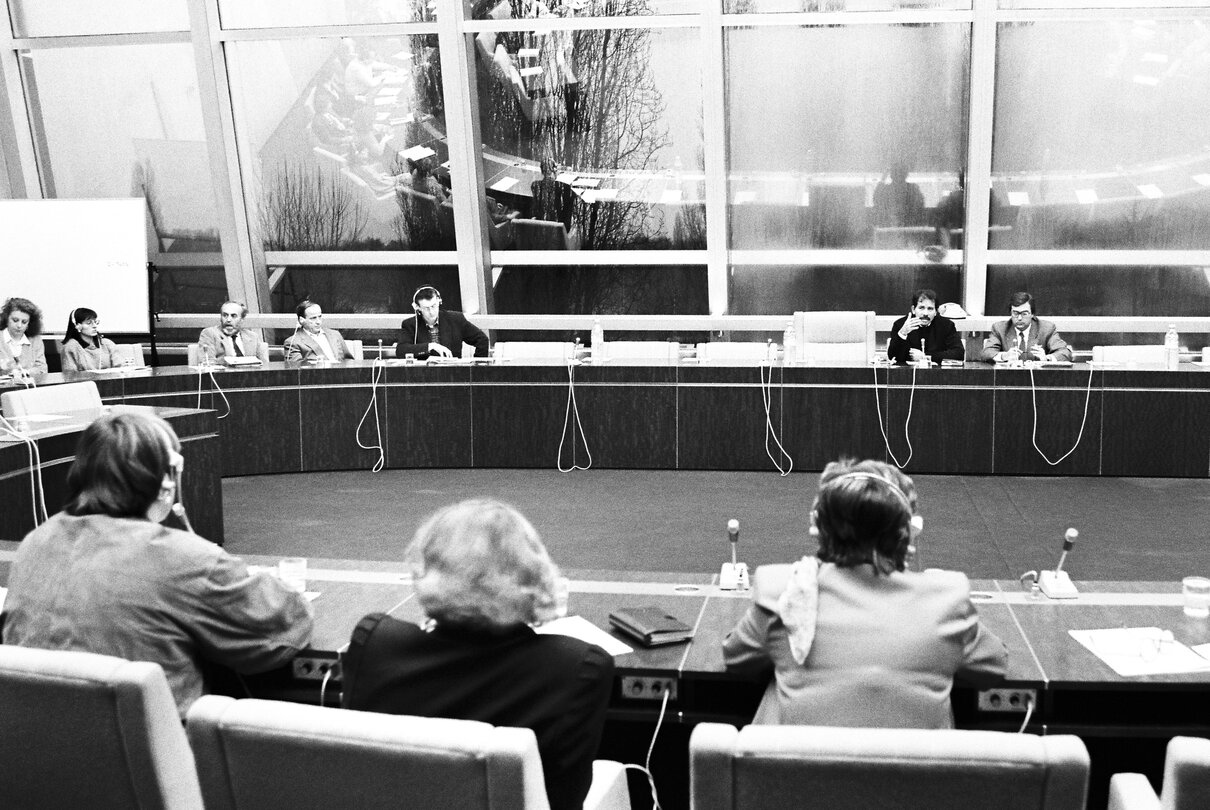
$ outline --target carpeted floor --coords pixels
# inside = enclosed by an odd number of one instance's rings
[[[566,474],[544,470],[429,470],[423,471],[347,472],[228,478],[223,485],[227,548],[235,553],[369,560],[398,560],[418,523],[435,508],[463,498],[489,496],[513,503],[534,522],[556,561],[564,568],[691,572],[714,572],[730,554],[724,526],[734,516],[741,524],[740,558],[751,566],[794,559],[808,551],[805,528],[818,475],[809,473],[782,478],[774,473],[582,471]],[[1076,580],[1174,580],[1192,573],[1207,573],[1206,535],[1210,530],[1210,481],[1195,479],[1141,479],[938,476],[915,476],[926,528],[919,543],[922,565],[962,570],[976,578],[1015,578],[1026,570],[1054,566],[1066,527],[1077,527],[1081,537],[1066,566]]]

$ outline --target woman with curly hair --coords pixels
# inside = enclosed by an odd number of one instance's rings
[[[44,374],[47,370],[44,345],[40,337],[42,329],[42,313],[39,307],[26,298],[12,297],[7,300],[0,312],[0,324],[4,328],[0,335],[0,371],[7,372],[17,368],[37,374]]]

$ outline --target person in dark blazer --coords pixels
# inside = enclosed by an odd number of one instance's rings
[[[342,706],[351,709],[480,721],[502,726],[530,728],[535,732],[551,810],[580,809],[592,782],[592,765],[602,734],[614,673],[613,658],[601,648],[570,636],[535,633],[531,626],[557,617],[557,570],[533,526],[515,509],[493,500],[468,500],[442,509],[426,521],[417,532],[407,555],[415,561],[414,585],[417,598],[429,620],[424,627],[379,613],[368,615],[356,627],[344,661]]]
[[[1003,642],[980,623],[965,574],[931,569],[922,573],[906,570],[913,542],[924,523],[915,513],[916,495],[912,480],[893,467],[880,461],[839,461],[825,467],[812,514],[812,534],[818,537],[819,550],[791,565],[760,566],[754,574],[752,606],[723,642],[724,656],[728,668],[774,671],[753,723],[863,727],[953,728],[950,691],[956,674],[979,685],[1002,679],[1008,658]]]
[[[1072,358],[1071,349],[1058,333],[1055,323],[1035,318],[1035,298],[1027,292],[1016,292],[1010,298],[1010,319],[993,324],[989,337],[985,339],[981,356],[984,361],[999,362],[1030,359],[1042,361],[1051,360],[1071,362]]]
[[[441,295],[435,287],[426,284],[415,291],[412,301],[415,314],[401,322],[401,338],[396,347],[396,357],[403,358],[410,354],[419,360],[433,356],[446,357],[461,357],[463,343],[474,346],[475,357],[487,357],[489,352],[489,340],[487,335],[458,311],[441,309]]]
[[[298,325],[295,331],[283,344],[286,360],[295,362],[340,361],[352,359],[353,355],[338,330],[323,328],[322,323],[323,312],[320,306],[308,300],[303,300],[296,309]]]
[[[942,360],[964,360],[965,350],[952,321],[937,313],[937,294],[934,290],[922,289],[913,291],[910,313],[894,321],[888,346],[888,358],[895,362],[903,363],[921,361],[927,356],[934,362]]]

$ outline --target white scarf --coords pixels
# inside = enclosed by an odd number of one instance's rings
[[[805,556],[793,565],[790,578],[785,590],[778,599],[778,612],[789,633],[788,638],[793,658],[800,665],[805,662],[814,640],[818,608],[818,576],[820,560],[813,556]]]

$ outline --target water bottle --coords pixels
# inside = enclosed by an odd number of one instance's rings
[[[1180,356],[1180,340],[1175,324],[1169,324],[1164,340],[1166,369],[1173,370],[1178,369]]]
[[[783,337],[783,364],[788,365],[793,364],[797,358],[796,350],[797,346],[797,341],[796,334],[792,320],[787,322]]]
[[[591,342],[592,356],[594,361],[601,362],[605,360],[605,345],[603,328],[599,319],[594,319],[590,338]]]

